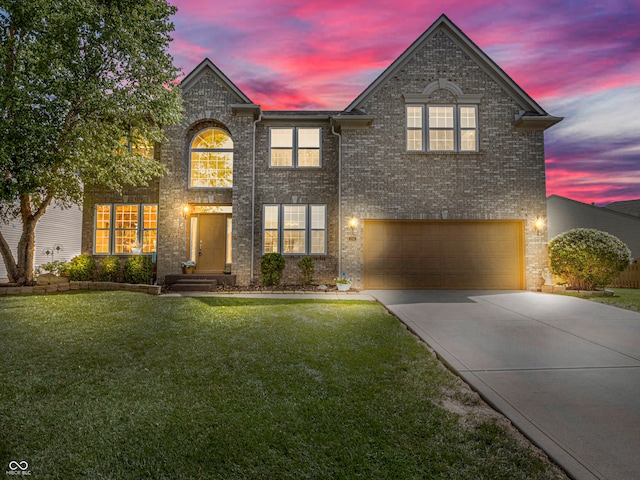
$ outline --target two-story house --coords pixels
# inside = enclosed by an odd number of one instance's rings
[[[179,271],[182,260],[195,259],[198,273],[220,272],[229,267],[241,285],[260,281],[260,259],[265,252],[280,252],[287,258],[286,281],[297,280],[297,260],[305,255],[315,259],[316,279],[325,283],[344,272],[361,288],[492,289],[536,289],[541,283],[540,271],[546,266],[546,231],[536,227],[536,220],[546,218],[544,130],[562,119],[548,114],[444,14],[343,111],[269,111],[254,103],[207,58],[181,81],[186,114],[183,123],[166,129],[167,141],[155,149],[169,173],[149,187],[118,194],[92,191],[84,205],[83,252],[97,255],[130,255],[132,242],[140,242],[144,254],[156,253],[158,280]]]

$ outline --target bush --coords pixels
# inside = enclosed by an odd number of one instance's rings
[[[88,255],[80,255],[71,259],[68,265],[68,274],[71,281],[89,281],[93,280],[96,269],[96,264],[92,256]]]
[[[121,265],[119,257],[113,256],[109,256],[102,259],[100,263],[98,278],[99,281],[114,282],[118,281],[120,270]]]
[[[563,233],[550,240],[549,247],[550,268],[553,274],[557,275],[569,288],[589,290],[601,289],[607,286],[615,276],[629,266],[631,262],[631,253],[628,247],[616,237],[608,233],[593,229],[578,228]]]
[[[68,275],[68,266],[67,262],[57,260],[44,264],[40,266],[36,269],[36,273],[38,274],[42,271],[51,273],[58,276],[64,276]]]
[[[300,283],[303,285],[309,285],[313,282],[313,278],[315,270],[315,263],[313,259],[308,257],[304,257],[299,260],[298,265],[300,272]]]
[[[150,284],[153,276],[153,264],[150,256],[136,255],[125,260],[123,276],[126,283],[137,284]]]
[[[280,285],[282,276],[285,266],[285,258],[279,253],[272,252],[262,256],[261,264],[262,284],[266,286]]]

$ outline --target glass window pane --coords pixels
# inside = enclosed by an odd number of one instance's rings
[[[198,238],[198,216],[193,216],[190,220],[190,228],[189,232],[190,246],[189,252],[190,252],[189,260],[196,262],[197,260],[198,247],[199,247],[197,240]]]
[[[430,150],[439,151],[454,151],[454,139],[453,130],[430,130],[429,135],[429,146]]]
[[[110,228],[110,221],[111,207],[108,205],[98,205],[96,208],[96,228],[101,229],[106,229]]]
[[[315,230],[310,234],[312,235],[311,254],[325,254],[325,230]]]
[[[407,127],[412,128],[422,128],[422,107],[407,107]]]
[[[423,150],[422,135],[423,130],[407,130],[407,150],[412,151],[419,151]]]
[[[157,228],[157,205],[144,205],[144,229],[153,229]]]
[[[283,219],[283,225],[284,229],[306,229],[306,206],[302,205],[288,205],[284,206]]]
[[[232,261],[232,218],[228,216],[227,221],[226,242],[227,240],[226,249],[226,263],[231,265]]]
[[[264,229],[278,229],[278,215],[279,207],[275,205],[271,205],[269,206],[265,206],[265,210]]]
[[[231,138],[227,133],[223,131],[218,129],[214,129],[213,140],[213,147],[209,148],[220,149],[233,149],[233,142]]]
[[[274,147],[293,148],[293,128],[271,128],[270,131],[270,146]]]
[[[233,184],[233,152],[191,152],[191,165],[190,186],[197,187],[230,188]]]
[[[157,231],[155,230],[146,230],[143,234],[143,243],[142,248],[144,253],[151,253],[156,251]]]
[[[194,149],[201,148],[199,149],[213,148],[214,142],[214,138],[213,140],[214,134],[213,129],[208,129],[199,133],[193,141],[191,147]]]
[[[324,229],[326,220],[325,221],[326,214],[325,216],[326,208],[324,205],[311,205],[311,229]]]
[[[283,253],[288,254],[302,254],[306,253],[306,230],[285,230],[283,233]]]
[[[461,130],[461,140],[460,151],[475,151],[477,147],[476,138],[476,130]]]
[[[109,242],[110,230],[97,230],[95,236],[95,253],[109,253]]]
[[[320,150],[318,149],[308,150],[310,149],[298,149],[298,166],[305,167],[320,167]]]
[[[476,107],[460,107],[460,128],[476,128]]]
[[[276,230],[264,231],[264,253],[271,253],[273,252],[278,253],[278,231]]]
[[[116,229],[137,229],[138,221],[138,205],[117,205],[115,210],[116,216]]]
[[[130,253],[133,246],[137,241],[137,230],[115,230],[115,253]]]
[[[453,107],[446,106],[444,107],[428,107],[429,117],[429,128],[453,128]]]
[[[321,128],[298,128],[298,148],[320,148],[320,136]]]
[[[292,153],[293,153],[292,149],[271,149],[270,156],[270,165],[278,167],[292,167],[293,165]]]

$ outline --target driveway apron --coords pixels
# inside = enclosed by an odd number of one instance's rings
[[[482,291],[368,291],[436,351],[437,355],[575,479],[627,480],[640,477],[640,314],[571,297],[528,292]]]

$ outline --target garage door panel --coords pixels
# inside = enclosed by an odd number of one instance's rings
[[[368,271],[372,274],[383,274],[385,270],[385,257],[371,257],[368,262]]]
[[[388,289],[409,288],[436,289],[522,289],[524,284],[523,265],[523,234],[521,222],[479,221],[365,221],[365,245],[364,260],[365,288],[384,288]]]

